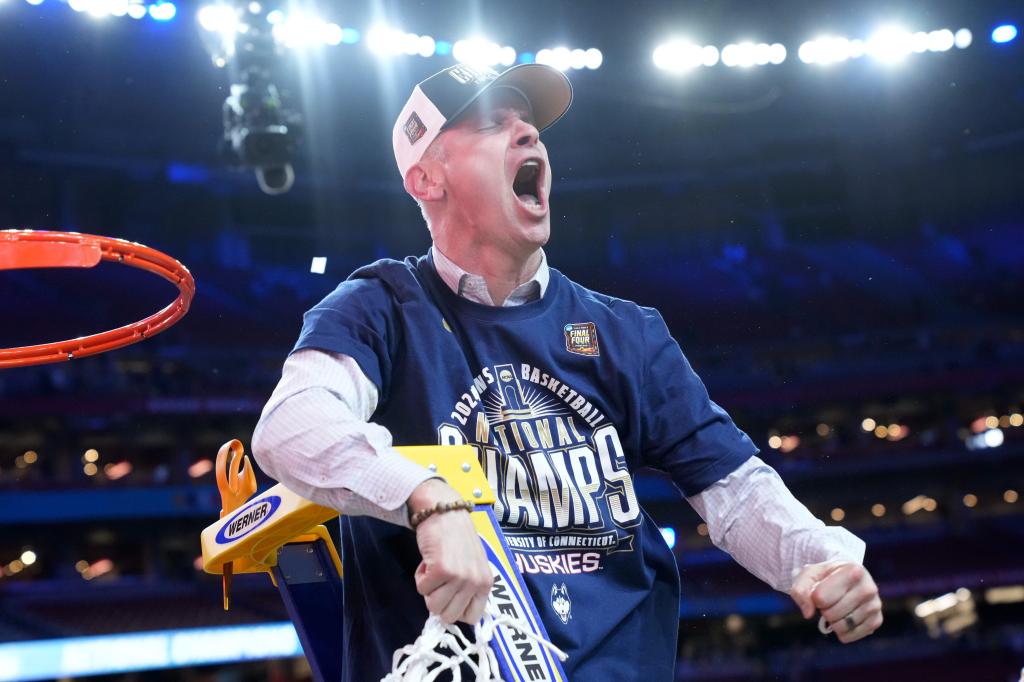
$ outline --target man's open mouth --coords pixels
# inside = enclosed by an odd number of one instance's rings
[[[543,166],[540,159],[528,159],[518,168],[513,184],[513,192],[521,202],[531,207],[542,208],[542,192],[541,187]]]

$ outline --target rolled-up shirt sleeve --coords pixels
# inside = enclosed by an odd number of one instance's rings
[[[827,526],[796,499],[775,470],[758,457],[753,456],[732,472],[700,493],[687,499],[707,524],[710,538],[716,546],[730,554],[736,561],[753,574],[779,591],[788,592],[796,574],[804,565],[829,561],[848,561],[862,564],[865,552],[865,543],[843,527]]]
[[[349,515],[368,515],[397,525],[409,526],[405,502],[420,483],[437,475],[401,456],[392,446],[392,438],[388,429],[369,421],[377,405],[379,391],[354,359],[347,355],[308,348],[294,351],[285,362],[281,379],[264,409],[253,435],[252,448],[254,457],[263,471],[296,493],[316,503]]]

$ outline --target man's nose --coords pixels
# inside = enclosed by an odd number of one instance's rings
[[[516,128],[514,137],[516,146],[521,147],[535,146],[539,140],[539,132],[533,124],[522,119],[517,119],[515,126]]]

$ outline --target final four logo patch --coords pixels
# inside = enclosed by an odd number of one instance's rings
[[[599,349],[596,326],[594,322],[586,322],[584,323],[578,323],[566,324],[564,328],[566,347],[567,351],[577,354],[589,356],[599,356]]]
[[[410,143],[415,144],[418,140],[422,138],[426,131],[426,127],[416,113],[413,111],[404,126],[404,131]]]

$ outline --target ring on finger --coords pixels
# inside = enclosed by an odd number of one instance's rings
[[[857,624],[853,617],[852,613],[844,617],[843,621],[847,628],[847,632],[854,630],[857,626]]]

